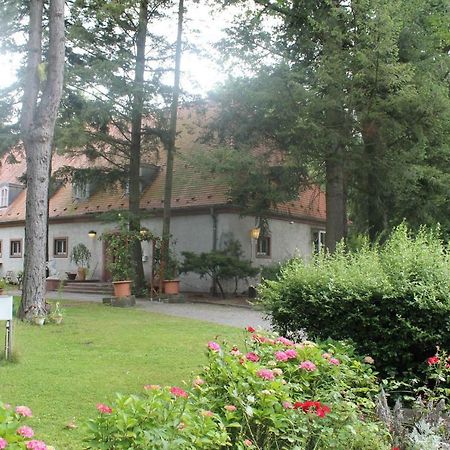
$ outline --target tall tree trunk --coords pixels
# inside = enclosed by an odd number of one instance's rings
[[[140,200],[141,196],[140,185],[141,146],[144,85],[146,40],[148,21],[148,0],[141,0],[140,5],[139,21],[136,39],[136,49],[135,72],[132,113],[130,158],[129,175],[129,226],[130,230],[139,232],[141,227],[140,216]],[[131,249],[132,257],[134,264],[134,286],[135,290],[138,294],[143,292],[145,288],[145,278],[142,260],[142,250],[140,241],[134,241]]]
[[[336,249],[336,244],[342,239],[346,237],[347,222],[346,211],[346,200],[344,176],[344,172],[343,149],[337,144],[334,152],[327,157],[326,162],[326,210],[327,214],[326,233],[326,246],[329,252],[333,253]]]
[[[64,0],[51,0],[49,12],[49,33],[47,77],[40,101],[38,102],[40,86],[39,70],[42,56],[42,28],[43,0],[30,0],[30,16],[27,71],[24,91],[21,122],[23,142],[25,147],[27,166],[27,189],[24,257],[24,272],[22,300],[19,310],[19,318],[31,319],[34,314],[46,314],[45,299],[46,240],[48,215],[47,210],[51,149],[56,119],[62,93],[65,45],[64,28]]]
[[[171,205],[173,174],[173,169],[176,137],[177,125],[177,117],[180,88],[181,63],[182,45],[182,36],[184,9],[184,0],[179,0],[178,17],[178,27],[176,48],[174,82],[169,131],[169,135],[165,146],[167,154],[166,173],[164,196],[163,225],[161,251],[160,282],[160,292],[164,278],[165,270],[169,260],[170,236]]]

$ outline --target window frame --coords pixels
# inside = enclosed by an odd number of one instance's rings
[[[7,185],[3,185],[5,186],[0,187],[0,208],[7,208],[9,205],[9,186]]]
[[[2,256],[3,244],[3,240],[0,239],[0,258],[2,258],[3,254]]]
[[[63,236],[59,237],[54,237],[53,240],[53,257],[56,258],[68,258],[68,237],[66,236]],[[57,241],[64,241],[65,243],[65,252],[63,253],[57,253],[57,249],[56,247]]]
[[[272,256],[272,243],[271,236],[259,236],[255,243],[255,257],[258,258],[271,258]],[[259,246],[263,244],[261,243],[264,241],[268,242],[267,243],[267,250],[268,251],[264,252],[259,251]]]
[[[22,258],[23,254],[23,239],[22,239],[16,238],[18,239],[10,239],[10,249],[9,247],[10,253],[10,258]],[[18,243],[20,247],[20,253],[13,253],[12,250],[13,249],[12,247],[14,243]]]
[[[326,245],[325,246],[326,238],[326,230],[320,229],[312,229],[312,250],[313,254],[319,254],[325,251]],[[316,241],[316,233],[318,238]]]

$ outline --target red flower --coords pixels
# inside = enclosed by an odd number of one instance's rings
[[[246,328],[248,332],[253,333],[256,331],[255,328],[251,327],[252,326],[247,326],[247,328]]]
[[[327,414],[331,411],[330,407],[321,403],[317,401],[306,401],[304,402],[295,402],[293,408],[293,409],[297,409],[301,408],[305,413],[310,413],[308,412],[314,413],[319,417],[323,418]]]
[[[99,403],[99,404],[96,405],[97,410],[101,413],[104,414],[111,414],[112,412],[112,408],[104,404]]]
[[[427,360],[428,365],[433,365],[438,364],[440,360],[439,357],[435,355],[436,356],[429,357]]]
[[[172,387],[170,390],[171,393],[177,397],[181,397],[186,398],[188,397],[188,393],[181,388],[177,387]]]

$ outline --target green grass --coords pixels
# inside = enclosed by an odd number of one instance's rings
[[[95,405],[99,402],[110,403],[116,392],[129,393],[141,392],[144,384],[182,385],[183,380],[190,381],[192,372],[206,362],[205,351],[206,342],[217,336],[232,341],[240,341],[243,333],[238,329],[204,322],[159,315],[132,309],[113,308],[91,303],[62,302],[66,313],[63,325],[50,325],[42,327],[16,322],[14,331],[15,363],[0,362],[0,400],[15,405],[27,405],[32,409],[34,417],[29,423],[35,430],[38,437],[59,449],[82,449],[82,425],[87,418],[96,415]],[[72,419],[79,426],[72,431],[64,427]]]

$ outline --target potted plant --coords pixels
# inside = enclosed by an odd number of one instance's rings
[[[168,295],[175,295],[179,294],[179,288],[180,280],[178,280],[180,263],[177,259],[173,250],[169,250],[168,261],[164,271],[163,288],[163,292]],[[161,266],[161,251],[160,246],[155,247],[155,252],[153,260],[154,267],[154,271],[159,278]]]
[[[3,295],[6,288],[6,280],[4,278],[0,278],[0,295]]]
[[[91,253],[87,247],[82,243],[80,243],[73,247],[70,258],[72,262],[74,262],[78,267],[78,279],[83,282],[86,278],[87,270],[90,266]]]
[[[63,320],[63,311],[61,307],[60,306],[60,302],[56,302],[55,306],[54,307],[51,311],[49,315],[49,318],[50,322],[57,324],[61,324]]]

